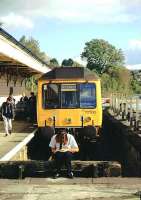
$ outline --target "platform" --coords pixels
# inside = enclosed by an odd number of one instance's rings
[[[5,136],[3,121],[0,121],[0,142],[1,140],[0,145],[0,160],[9,152],[16,146],[20,143],[31,133],[35,130],[35,128],[31,123],[23,121],[13,121],[13,127],[12,134],[6,137]]]
[[[0,179],[0,195],[1,199],[6,200],[20,200],[27,199],[34,200],[53,200],[51,199],[60,200],[89,200],[130,200],[140,200],[141,180],[137,178],[93,178],[95,179],[87,178],[77,178],[71,179],[61,178],[57,179],[45,178],[28,178],[23,180],[14,180]]]

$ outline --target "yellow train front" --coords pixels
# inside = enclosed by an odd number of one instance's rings
[[[94,130],[92,134],[94,134],[96,138],[99,133],[99,129],[102,124],[102,114],[101,93],[101,89],[100,80],[94,73],[90,71],[86,68],[74,67],[61,67],[59,68],[55,68],[51,71],[43,75],[38,81],[38,92],[37,115],[38,127],[43,130],[47,127],[52,127],[54,130],[62,128],[67,128],[76,132],[76,129],[78,134],[82,134],[83,130],[85,130],[85,136],[89,135],[90,129],[93,127]]]

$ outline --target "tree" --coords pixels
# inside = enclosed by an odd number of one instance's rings
[[[27,48],[34,54],[38,57],[45,62],[47,61],[47,55],[43,52],[40,50],[39,42],[32,37],[28,38],[30,39],[26,38],[26,36],[22,36],[19,41],[22,44]],[[37,88],[36,79],[33,75],[33,77],[27,78],[26,81],[26,87],[28,90],[32,90],[32,88],[34,92],[37,92]]]
[[[70,59],[64,59],[62,62],[61,66],[65,66],[78,67],[84,67],[84,66],[76,61],[72,60],[74,59],[68,58]]]
[[[141,90],[141,77],[140,79],[141,75],[140,77],[140,71],[136,70],[132,71],[132,79],[131,83],[132,89],[134,94],[140,94]]]
[[[52,67],[58,67],[59,65],[59,63],[57,59],[56,58],[52,58],[49,62],[51,63],[49,65]]]
[[[74,62],[71,58],[67,59],[64,59],[62,62],[61,66],[73,66]]]
[[[112,45],[110,44],[106,41],[102,39],[94,39],[85,44],[84,50],[81,55],[81,57],[86,59],[87,61],[87,66],[90,70],[94,69],[99,73],[97,74],[101,74],[104,72],[109,68],[113,66],[122,66],[124,63],[124,57],[123,53],[121,49],[117,49]]]
[[[20,39],[19,42],[21,43],[26,47],[34,54],[44,61],[46,62],[47,59],[45,58],[47,57],[45,53],[40,50],[40,46],[38,40],[36,40],[32,37],[28,38],[30,39],[26,38],[27,37],[23,35]]]
[[[102,82],[102,90],[103,96],[107,96],[112,93],[117,93],[127,94],[131,93],[132,90],[131,85],[132,79],[131,72],[127,69],[126,68],[117,66],[118,67],[113,67],[109,68],[107,72],[102,74],[101,78]]]
[[[75,61],[73,63],[73,67],[85,67],[83,65]]]

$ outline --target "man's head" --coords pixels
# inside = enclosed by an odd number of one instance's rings
[[[61,143],[62,143],[66,144],[68,140],[67,134],[67,130],[63,128],[62,128],[58,130],[56,136],[56,142]]]
[[[61,135],[67,134],[67,130],[64,128],[60,129],[59,129],[57,133],[58,135],[62,134]]]
[[[12,103],[12,98],[10,97],[8,97],[6,101],[8,104]]]
[[[33,96],[34,96],[34,92],[31,92],[30,95]]]

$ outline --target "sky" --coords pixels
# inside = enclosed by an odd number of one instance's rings
[[[121,48],[123,51],[126,59],[125,62],[125,66],[130,69],[141,69],[141,0],[0,0],[0,19],[3,23],[3,28],[18,40],[24,35],[27,37],[33,37],[39,41],[40,49],[46,53],[50,57],[59,59],[60,64],[63,59],[73,58],[72,59],[79,61],[80,54],[82,53],[85,46],[85,43],[93,39],[104,39],[117,48]]]

